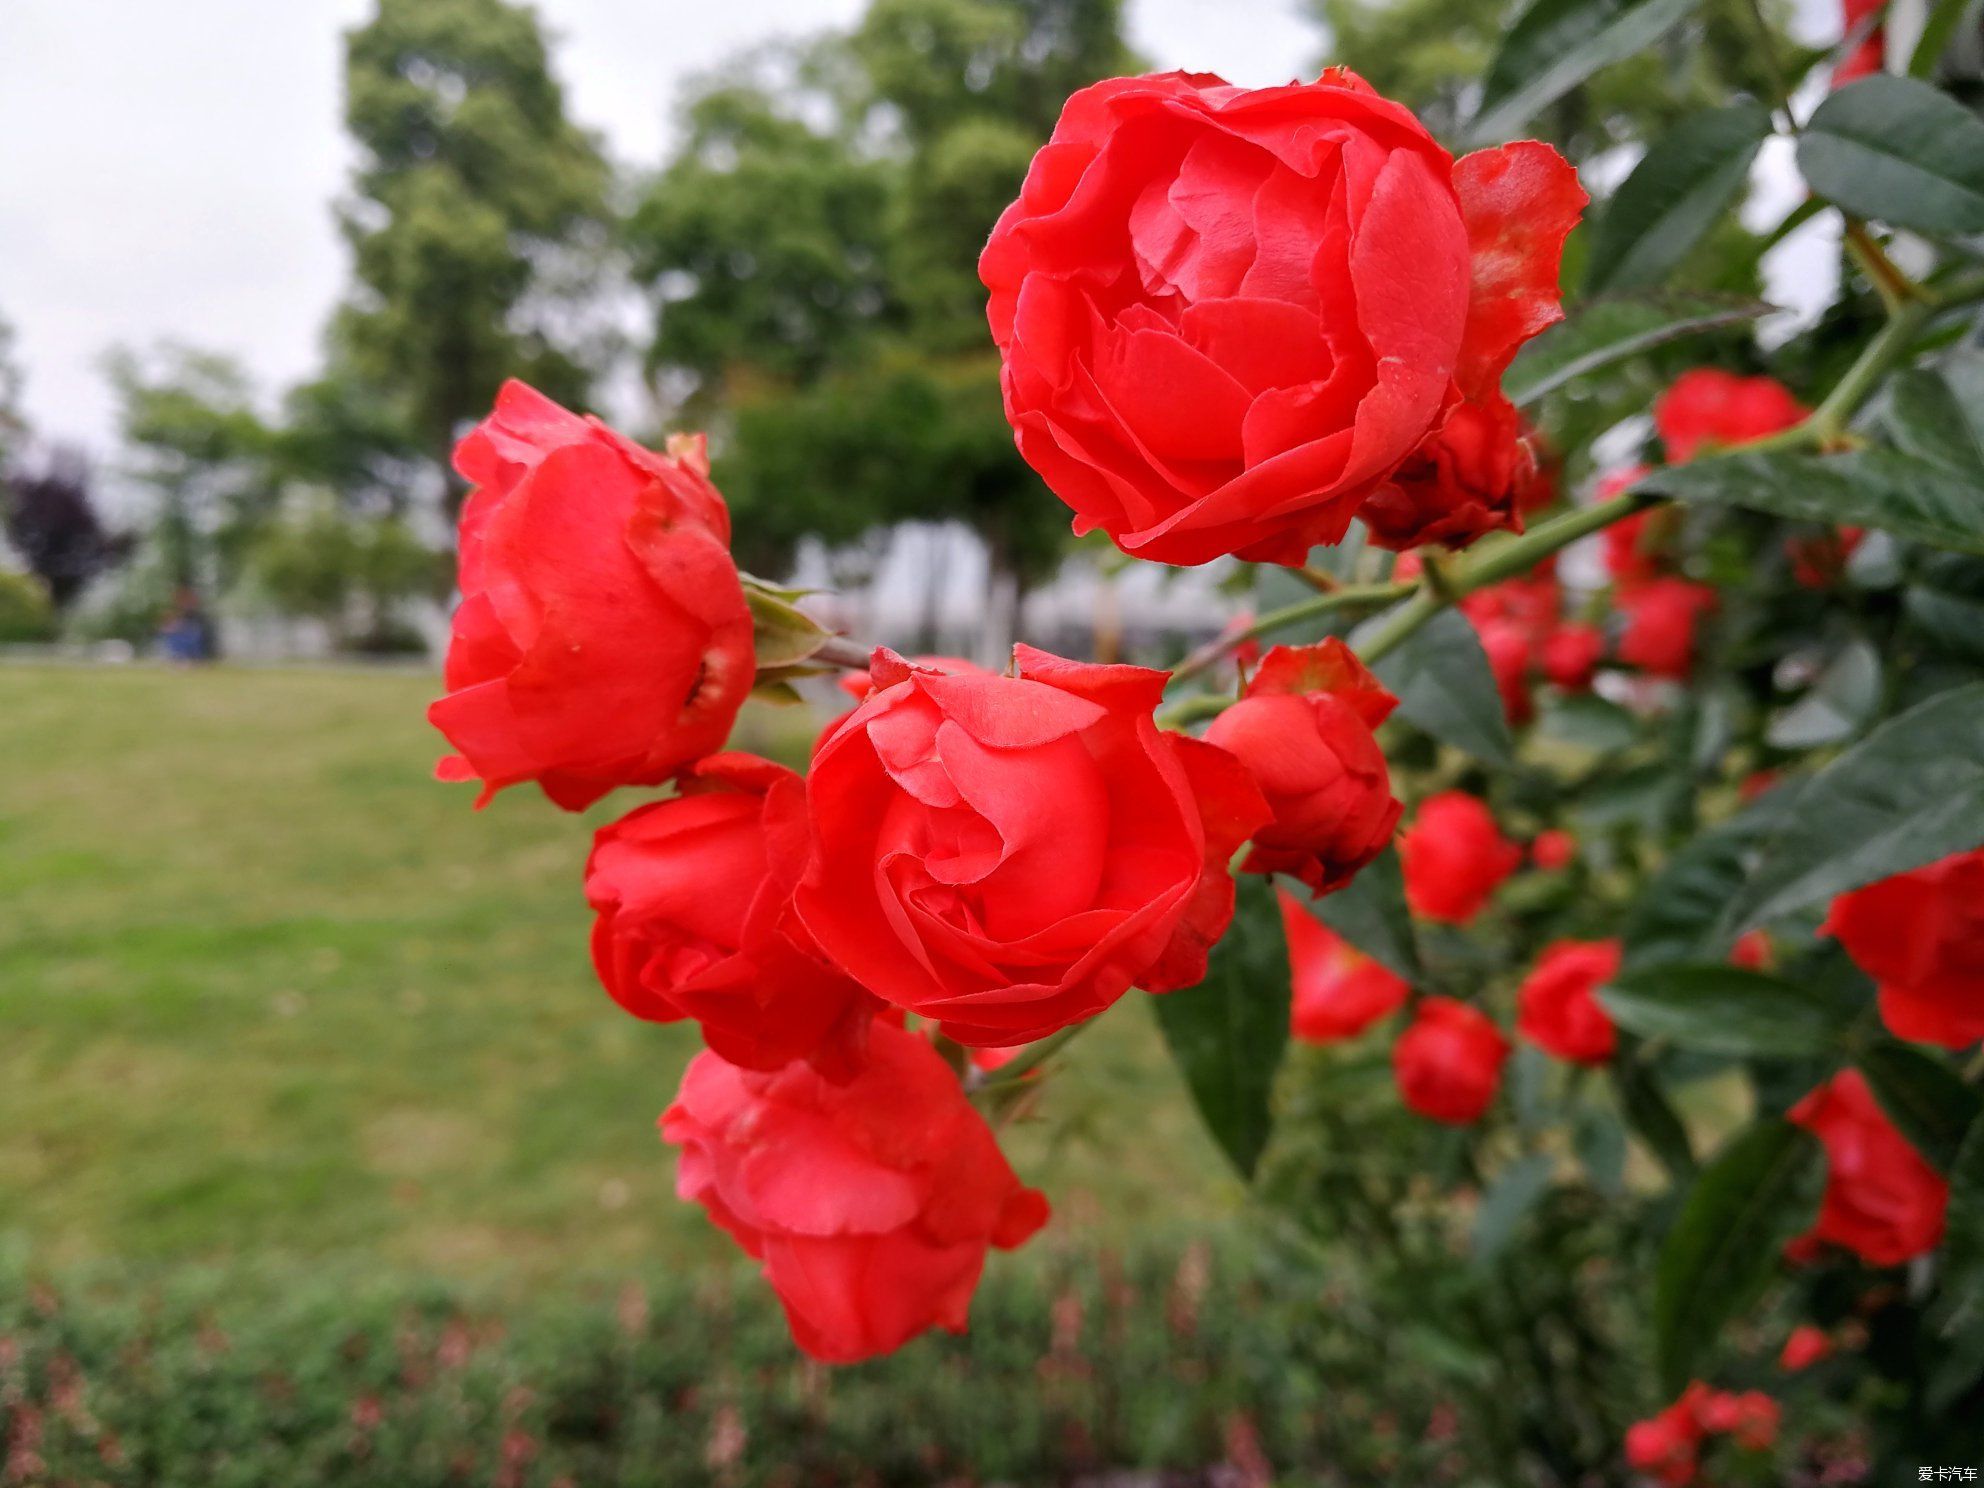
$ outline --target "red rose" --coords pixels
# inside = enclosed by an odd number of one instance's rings
[[[1160,671],[1069,662],[1020,645],[1015,677],[916,672],[892,653],[875,653],[876,691],[818,748],[807,787],[815,832],[814,856],[796,897],[801,918],[825,952],[855,980],[893,1004],[938,1021],[963,1044],[1006,1045],[1028,1042],[1096,1014],[1136,983],[1153,992],[1191,985],[1203,978],[1206,952],[1231,919],[1234,892],[1226,860],[1270,815],[1240,763],[1212,744],[1157,730],[1151,716],[1166,679]]]
[[[804,1062],[768,1073],[740,1069],[705,1051],[691,1062],[676,1100],[659,1120],[663,1139],[682,1148],[677,1186],[758,1261],[781,1300],[798,1347],[824,1362],[853,1362],[887,1352],[933,1326],[961,1333],[989,1245],[1013,1249],[1042,1226],[1049,1211],[1043,1195],[1020,1184],[948,1066],[920,1035],[877,1022],[870,1032],[868,1059],[849,1083],[833,1084]]]
[[[1826,588],[1839,580],[1848,560],[1864,539],[1866,529],[1856,526],[1842,526],[1831,531],[1810,535],[1787,537],[1784,547],[1794,581],[1803,588]]]
[[[1631,1466],[1674,1488],[1690,1483],[1697,1472],[1699,1448],[1704,1434],[1699,1412],[1711,1392],[1704,1383],[1693,1381],[1678,1399],[1649,1420],[1638,1422],[1629,1427],[1625,1440],[1625,1454]]]
[[[1984,847],[1845,893],[1834,900],[1821,932],[1836,936],[1855,962],[1878,984],[1881,1020],[1898,1037],[1959,1049],[1984,1039]]]
[[[1574,863],[1576,856],[1576,840],[1569,832],[1558,829],[1549,829],[1538,834],[1531,844],[1531,860],[1536,868],[1550,872],[1560,871]]]
[[[1277,893],[1291,967],[1292,987],[1292,1032],[1298,1040],[1320,1045],[1356,1037],[1375,1022],[1402,1008],[1410,991],[1407,983],[1339,937],[1285,890]]]
[[[1605,647],[1604,635],[1596,626],[1573,622],[1556,627],[1543,641],[1540,654],[1542,672],[1554,685],[1566,691],[1584,691],[1589,689]]]
[[[1781,1350],[1778,1361],[1781,1368],[1788,1372],[1800,1372],[1823,1360],[1833,1352],[1833,1345],[1828,1335],[1820,1328],[1810,1325],[1800,1325],[1792,1330]]]
[[[1529,680],[1546,638],[1558,628],[1563,593],[1549,559],[1529,574],[1481,589],[1462,598],[1459,607],[1476,631],[1511,725],[1528,723],[1535,711]]]
[[[1666,567],[1665,539],[1672,526],[1665,514],[1657,508],[1636,512],[1613,523],[1604,529],[1604,564],[1612,580],[1622,588],[1643,583],[1660,575]],[[1647,467],[1637,466],[1616,476],[1622,490],[1647,473]],[[1600,498],[1607,494],[1601,485]]]
[[[1728,957],[1729,964],[1740,968],[1752,970],[1768,970],[1775,959],[1769,933],[1758,928],[1745,933],[1734,942]]]
[[[1655,676],[1685,682],[1693,666],[1698,619],[1716,609],[1718,598],[1714,588],[1677,577],[1656,578],[1618,594],[1617,603],[1627,619],[1618,650],[1619,660]]]
[[[1340,888],[1386,846],[1402,809],[1391,794],[1388,768],[1371,732],[1397,702],[1340,639],[1330,638],[1315,646],[1272,648],[1241,699],[1213,720],[1204,740],[1231,753],[1247,768],[1275,817],[1255,833],[1245,870],[1298,876],[1317,895]]]
[[[1330,69],[1315,83],[1251,90],[1184,73],[1107,80],[1075,93],[980,258],[991,329],[1002,355],[1004,403],[1022,455],[1075,513],[1076,531],[1104,528],[1126,553],[1168,563],[1197,564],[1225,555],[1298,564],[1313,544],[1340,540],[1360,503],[1410,455],[1461,398],[1488,398],[1520,343],[1560,317],[1557,275],[1562,244],[1586,199],[1570,166],[1547,146],[1525,141],[1453,161],[1410,113],[1343,69]]]
[[[1696,368],[1681,375],[1656,401],[1652,414],[1669,460],[1676,463],[1692,460],[1700,451],[1738,447],[1795,426],[1810,412],[1782,383],[1768,376],[1743,377],[1717,368]]]
[[[446,694],[427,715],[461,753],[443,758],[435,773],[444,780],[482,779],[481,803],[506,786],[534,779],[557,805],[578,810],[620,785],[661,783],[691,762],[720,748],[755,677],[752,623],[729,547],[729,514],[707,475],[701,439],[671,444],[671,458],[643,450],[594,420],[580,418],[514,380],[500,390],[493,414],[457,445],[454,467],[474,485],[461,520],[459,581],[464,600],[455,615],[445,670]]]
[[[1737,1445],[1744,1450],[1759,1451],[1768,1449],[1776,1440],[1781,1412],[1777,1401],[1760,1391],[1751,1390],[1740,1393],[1711,1390],[1700,1400],[1698,1418],[1704,1432],[1733,1436]]]
[[[1836,88],[1883,70],[1885,66],[1885,27],[1879,24],[1868,25],[1884,11],[1888,0],[1841,0],[1842,24],[1842,41],[1847,42],[1858,36],[1860,40],[1833,71],[1832,86]]]
[[[793,771],[751,755],[733,753],[706,758],[684,782],[681,795],[636,810],[598,832],[586,872],[586,896],[597,915],[592,941],[593,961],[605,989],[629,1012],[654,1022],[695,1018],[709,1046],[730,1063],[766,1071],[817,1054],[831,1070],[847,1067],[876,1005],[859,987],[815,957],[791,912],[791,893],[806,860],[808,843],[804,783]]]
[[[1407,901],[1413,912],[1423,918],[1459,924],[1473,920],[1498,885],[1521,864],[1522,849],[1501,834],[1487,806],[1476,798],[1454,790],[1428,797],[1399,841]]]
[[[1861,1073],[1847,1068],[1802,1099],[1789,1113],[1789,1119],[1813,1132],[1825,1147],[1828,1171],[1818,1219],[1811,1230],[1791,1244],[1805,1251],[1824,1241],[1840,1245],[1876,1267],[1897,1265],[1934,1248],[1942,1236],[1949,1185],[1898,1132],[1877,1105]]]
[[[1484,1113],[1496,1095],[1510,1045],[1490,1019],[1478,1009],[1449,997],[1429,996],[1419,1000],[1413,1022],[1397,1039],[1393,1051],[1394,1074],[1404,1102],[1415,1112],[1434,1120],[1457,1125],[1472,1123]]]
[[[1396,552],[1434,543],[1458,550],[1494,529],[1523,530],[1523,513],[1548,501],[1549,486],[1519,413],[1498,391],[1480,400],[1456,403],[1443,421],[1358,511],[1376,545]]]
[[[1594,994],[1617,974],[1623,957],[1620,941],[1611,939],[1596,941],[1562,940],[1547,946],[1518,991],[1518,1031],[1546,1051],[1570,1062],[1599,1065],[1612,1058],[1617,1042],[1616,1028]]]

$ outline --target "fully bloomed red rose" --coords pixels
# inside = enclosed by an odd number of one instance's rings
[[[1403,1100],[1414,1112],[1447,1124],[1463,1125],[1478,1120],[1495,1098],[1510,1045],[1492,1021],[1477,1008],[1449,997],[1430,996],[1420,999],[1412,1024],[1400,1035],[1393,1048],[1394,1073]]]
[[[454,467],[475,486],[461,515],[459,582],[464,600],[455,615],[444,675],[447,693],[427,714],[460,753],[443,758],[435,773],[444,780],[482,779],[482,802],[506,786],[534,779],[559,806],[579,810],[618,786],[662,783],[691,762],[720,749],[755,676],[752,621],[730,553],[728,510],[709,480],[701,438],[672,444],[669,457],[639,448],[593,419],[582,419],[514,380],[503,386],[491,415],[456,446]]]
[[[1216,717],[1205,733],[1206,741],[1233,754],[1249,771],[1275,817],[1255,833],[1244,867],[1250,872],[1290,874],[1320,895],[1342,887],[1389,842],[1402,809],[1390,790],[1389,772],[1371,730],[1389,714],[1397,701],[1340,640],[1333,637],[1315,646],[1277,646],[1268,652],[1241,700]]]
[[[591,943],[595,966],[605,988],[628,1012],[656,1022],[695,1018],[709,1046],[729,1063],[766,1071],[810,1055],[835,1073],[852,1062],[877,1002],[815,954],[791,911],[792,892],[808,856],[805,783],[788,768],[749,755],[732,753],[708,757],[686,778],[680,795],[636,810],[598,832],[586,872],[586,895],[597,916]]]
[[[1900,1134],[1879,1107],[1859,1071],[1845,1069],[1803,1099],[1789,1111],[1789,1119],[1814,1133],[1825,1148],[1829,1171],[1815,1227],[1791,1244],[1801,1254],[1823,1242],[1843,1246],[1874,1266],[1895,1266],[1933,1249],[1942,1237],[1949,1185]]]
[[[1557,277],[1562,244],[1587,199],[1570,166],[1546,145],[1524,141],[1453,160],[1414,117],[1348,71],[1333,68],[1314,83],[1248,90],[1200,73],[1110,79],[1074,93],[979,260],[992,332],[1002,354],[1004,402],[1022,455],[1074,512],[1077,532],[1103,528],[1127,554],[1189,565],[1225,555],[1296,564],[1315,543],[1340,540],[1361,503],[1467,400],[1494,402],[1502,370],[1523,341],[1560,317]]]
[[[1280,890],[1278,896],[1291,967],[1292,989],[1291,1030],[1296,1039],[1319,1045],[1356,1037],[1374,1023],[1403,1007],[1410,990],[1405,981],[1349,944],[1307,910],[1295,896]]]
[[[990,1245],[1011,1250],[1037,1231],[1049,1215],[1045,1198],[1019,1182],[949,1067],[922,1036],[878,1021],[870,1032],[868,1056],[853,1080],[836,1085],[803,1061],[771,1073],[741,1069],[706,1051],[691,1062],[676,1100],[660,1118],[662,1136],[682,1149],[677,1186],[758,1261],[782,1302],[796,1342],[809,1355],[828,1362],[853,1362],[887,1352],[933,1326],[960,1333]]]
[[[1793,427],[1810,412],[1783,384],[1768,376],[1743,377],[1718,368],[1697,368],[1682,374],[1654,403],[1653,417],[1670,462],[1686,462],[1705,450],[1737,447]]]
[[[1498,885],[1522,863],[1522,849],[1501,834],[1486,804],[1459,790],[1437,793],[1422,804],[1412,825],[1402,834],[1399,847],[1408,904],[1422,918],[1462,925],[1473,919],[1489,899]]]
[[[1625,628],[1618,647],[1619,661],[1656,676],[1684,682],[1693,668],[1697,627],[1702,617],[1716,610],[1719,598],[1712,587],[1679,577],[1670,576],[1653,579],[1618,593],[1616,603],[1625,616]]]
[[[1617,1046],[1617,1030],[1594,994],[1617,974],[1623,957],[1620,941],[1611,939],[1595,941],[1562,940],[1547,946],[1518,991],[1518,1031],[1547,1052],[1570,1062],[1600,1065],[1611,1058]]]
[[[1458,402],[1435,431],[1358,510],[1376,545],[1396,552],[1434,543],[1458,550],[1494,529],[1522,530],[1524,513],[1548,503],[1552,486],[1523,420],[1512,404],[1497,391],[1477,401]]]
[[[1984,1038],[1984,847],[1845,893],[1834,900],[1821,931],[1836,936],[1855,962],[1877,982],[1881,1019],[1895,1036],[1959,1050]]]
[[[1134,984],[1154,992],[1192,985],[1203,977],[1207,951],[1231,919],[1234,891],[1225,863],[1271,814],[1240,763],[1213,745],[1156,729],[1152,717],[1166,674],[1133,667],[1080,664],[1020,645],[1016,677],[919,672],[889,652],[875,654],[875,691],[816,751],[808,783],[815,855],[795,898],[802,920],[826,953],[855,980],[896,1006],[942,1022],[946,1033],[971,1046],[1027,1043],[1102,1011]]]

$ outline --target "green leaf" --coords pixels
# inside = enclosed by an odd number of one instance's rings
[[[1782,1243],[1809,1221],[1808,1183],[1817,1170],[1818,1144],[1809,1134],[1786,1121],[1759,1121],[1735,1139],[1698,1175],[1664,1243],[1658,1263],[1653,1310],[1657,1357],[1665,1394],[1675,1395],[1700,1371],[1698,1365],[1727,1323],[1753,1303],[1776,1267]]]
[[[1708,232],[1747,185],[1749,167],[1763,141],[1773,132],[1770,115],[1760,104],[1747,102],[1694,114],[1657,139],[1607,203],[1597,223],[1585,286],[1588,293],[1658,284]]]
[[[1896,444],[1904,453],[1942,466],[1984,485],[1984,353],[1968,350],[1949,353],[1936,366],[1907,369],[1890,380],[1884,421]]]
[[[1757,865],[1725,916],[1724,929],[1730,935],[1838,894],[1984,844],[1984,682],[1947,690],[1887,721],[1808,780],[1799,790],[1796,809],[1764,841]]]
[[[1321,921],[1350,944],[1407,981],[1415,984],[1425,979],[1414,924],[1405,900],[1401,865],[1395,847],[1389,845],[1345,887],[1314,902],[1308,907]],[[1296,890],[1300,898],[1307,890]]]
[[[1503,393],[1517,406],[1526,406],[1574,380],[1683,337],[1734,326],[1768,313],[1770,305],[1706,296],[1670,296],[1606,298],[1588,302],[1565,321],[1546,330],[1525,346],[1503,378]]]
[[[1697,834],[1676,850],[1645,885],[1629,910],[1623,930],[1625,971],[1631,973],[1651,966],[1691,961],[1724,962],[1736,936],[1724,923],[1729,906],[1746,879],[1757,845],[1787,819],[1803,781],[1793,780],[1777,786],[1730,819]]]
[[[1737,1057],[1792,1058],[1822,1053],[1843,1039],[1851,1015],[1802,987],[1761,973],[1724,965],[1658,966],[1624,976],[1599,992],[1598,999],[1617,1024],[1642,1037],[1664,1039],[1678,1046]]]
[[[1962,1143],[1984,1109],[1984,1099],[1943,1061],[1911,1045],[1889,1038],[1870,1044],[1855,1060],[1880,1106],[1906,1139],[1939,1171],[1947,1173],[1954,1169]]]
[[[1453,608],[1439,612],[1372,668],[1399,700],[1396,715],[1432,736],[1490,764],[1510,764],[1513,747],[1506,714],[1484,651],[1470,622]]]
[[[1881,703],[1881,665],[1878,653],[1866,640],[1855,636],[1830,661],[1804,696],[1770,722],[1764,739],[1773,747],[1787,750],[1811,748],[1841,742],[1859,732],[1875,715]]]
[[[1984,123],[1961,103],[1924,82],[1879,73],[1834,92],[1814,111],[1798,143],[1798,166],[1813,191],[1850,214],[1932,234],[1962,234],[1984,231]]]
[[[1628,1125],[1668,1171],[1677,1180],[1693,1172],[1696,1166],[1688,1131],[1650,1071],[1635,1061],[1621,1058],[1610,1067],[1622,1114]]]
[[[1691,503],[1745,507],[1796,520],[1876,527],[1931,546],[1984,553],[1984,482],[1897,450],[1868,448],[1837,455],[1736,452],[1654,470],[1635,487]]]
[[[1984,1309],[1984,1120],[1973,1120],[1948,1167],[1949,1188],[1943,1256],[1944,1284],[1948,1307],[1946,1334],[1958,1327],[1974,1332],[1984,1332],[1979,1326]]]
[[[1501,1256],[1515,1236],[1523,1218],[1550,1187],[1555,1172],[1555,1160],[1546,1153],[1531,1153],[1513,1162],[1499,1174],[1483,1193],[1475,1218],[1472,1236],[1473,1259],[1479,1266],[1490,1266]]]
[[[1698,0],[1534,0],[1513,23],[1488,71],[1479,108],[1468,131],[1476,142],[1491,142],[1510,136],[1535,114],[1600,69],[1642,51],[1696,8]]]
[[[1289,1037],[1291,975],[1273,884],[1265,877],[1244,874],[1238,881],[1234,924],[1211,952],[1206,979],[1194,988],[1158,995],[1152,999],[1159,1026],[1209,1131],[1242,1175],[1251,1179],[1272,1129],[1271,1092]]]
[[[776,672],[793,667],[813,656],[833,634],[791,602],[792,591],[779,591],[752,581],[745,584],[745,595],[753,620],[753,639],[758,666],[762,672]]]
[[[1934,554],[1920,564],[1917,582],[1910,584],[1903,594],[1903,607],[1911,624],[1940,652],[1975,663],[1984,663],[1984,559],[1952,554]]]

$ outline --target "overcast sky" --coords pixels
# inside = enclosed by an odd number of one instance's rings
[[[30,418],[45,436],[109,448],[113,409],[100,364],[106,347],[174,338],[240,355],[269,391],[312,370],[319,331],[347,273],[329,211],[351,164],[340,126],[340,32],[369,13],[369,0],[0,0],[0,314],[17,328]],[[645,167],[666,145],[669,110],[683,78],[765,38],[848,24],[865,0],[537,0],[555,33],[555,63],[577,118],[602,132],[619,162]],[[1160,64],[1219,71],[1242,83],[1285,81],[1314,62],[1320,37],[1292,0],[1130,0],[1133,43]]]

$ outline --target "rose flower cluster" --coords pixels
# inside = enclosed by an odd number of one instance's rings
[[[493,792],[528,781],[573,811],[622,786],[666,789],[598,831],[585,875],[598,977],[615,1002],[638,1018],[695,1023],[704,1042],[659,1126],[680,1152],[678,1187],[763,1266],[803,1350],[826,1361],[865,1359],[932,1327],[961,1329],[989,1248],[1018,1246],[1047,1220],[1047,1200],[1019,1181],[973,1099],[1016,1051],[1094,1018],[1134,988],[1155,995],[1196,985],[1235,911],[1234,865],[1325,895],[1343,887],[1391,841],[1402,813],[1374,733],[1396,701],[1341,640],[1272,649],[1202,739],[1158,726],[1167,672],[1062,659],[1021,644],[1007,673],[878,651],[846,684],[856,705],[821,735],[805,772],[723,747],[757,676],[774,593],[738,571],[700,436],[651,452],[513,382],[455,454],[472,492],[461,523],[460,604],[435,723],[455,747],[437,773]],[[1296,563],[1361,517],[1382,546],[1463,545],[1547,499],[1544,460],[1499,384],[1521,344],[1558,318],[1558,258],[1587,197],[1551,148],[1525,141],[1454,160],[1411,114],[1344,70],[1312,82],[1254,91],[1189,74],[1108,80],[1074,94],[981,257],[1007,412],[1021,453],[1088,528],[1144,559],[1193,565],[1224,557]],[[1399,1058],[1407,1099],[1456,1120],[1492,1098],[1502,1039],[1474,1009],[1426,998]],[[1400,1006],[1409,990],[1378,967],[1297,973],[1297,1022],[1345,1035]],[[1440,869],[1448,913],[1463,920],[1510,865]],[[1406,850],[1415,865],[1437,854],[1431,802]]]

